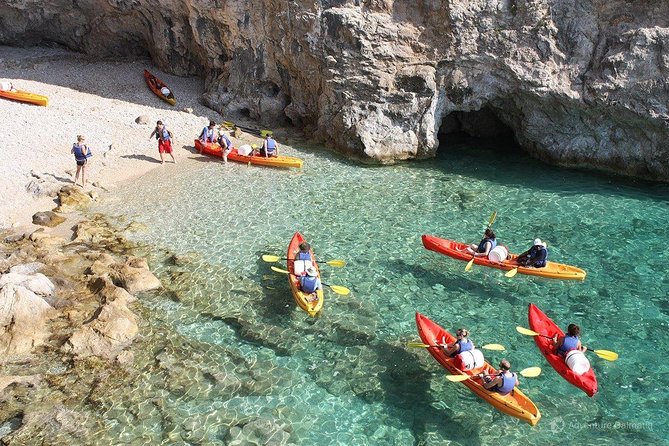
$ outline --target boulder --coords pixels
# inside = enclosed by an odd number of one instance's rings
[[[126,289],[129,293],[134,294],[160,288],[162,285],[158,278],[149,270],[148,265],[145,259],[137,257],[129,257],[123,265],[110,273],[113,282]]]
[[[42,226],[53,227],[58,225],[65,221],[65,218],[59,215],[52,211],[41,211],[43,212],[38,212],[33,215],[32,220],[33,224]]]
[[[11,272],[0,276],[0,287],[10,284],[21,286],[36,294],[43,296],[53,296],[55,292],[55,287],[51,280],[43,274],[39,273],[29,274],[24,274],[16,272]]]
[[[74,186],[68,185],[61,188],[58,193],[58,198],[59,206],[54,209],[55,212],[59,212],[66,213],[84,209],[91,203],[91,199],[81,188]]]
[[[25,274],[33,274],[37,272],[41,269],[45,267],[46,265],[40,262],[33,262],[25,264],[17,265],[10,268],[9,273]]]
[[[147,115],[140,115],[135,119],[135,123],[142,125],[145,125],[149,123],[150,119]]]
[[[49,334],[46,327],[47,320],[54,315],[55,311],[43,298],[22,286],[9,283],[0,288],[0,351],[5,355],[20,355],[28,353],[35,347],[44,343]]]

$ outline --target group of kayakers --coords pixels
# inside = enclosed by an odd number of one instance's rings
[[[481,367],[484,363],[483,353],[475,347],[474,343],[469,337],[469,330],[460,327],[456,332],[456,342],[439,344],[447,356],[454,358],[458,361],[457,367],[462,370],[470,370]],[[492,375],[481,373],[477,375],[481,378],[483,386],[488,390],[505,395],[510,393],[518,383],[517,374],[511,371],[511,363],[506,359],[502,359],[499,364],[499,372]],[[566,335],[562,336],[554,335],[552,346],[561,357],[566,358],[573,351],[585,352],[587,348],[580,343],[580,327],[575,324],[569,324]]]
[[[308,242],[302,242],[299,246],[299,250],[295,255],[293,269],[299,280],[299,284],[301,291],[311,296],[307,301],[312,302],[318,299],[317,291],[323,287],[318,276],[318,272],[311,262],[311,248]]]
[[[210,121],[208,126],[203,128],[198,138],[203,144],[212,143],[218,143],[221,147],[223,151],[223,159],[227,164],[227,156],[233,148],[232,144],[225,130],[221,129],[217,132],[216,129],[216,122]],[[238,149],[238,153],[245,156],[262,156],[267,158],[279,156],[279,144],[272,138],[270,134],[266,134],[262,146],[259,148],[254,144],[250,146],[248,145],[243,145]]]
[[[496,235],[489,226],[485,231],[482,240],[477,244],[472,244],[465,249],[467,253],[472,254],[473,257],[484,257],[497,262],[503,262],[510,259],[509,252],[507,248],[503,245],[498,245]],[[518,256],[515,262],[520,266],[536,268],[542,268],[546,266],[548,254],[547,245],[540,238],[536,238],[533,242],[532,247]],[[496,250],[498,247],[503,249]]]

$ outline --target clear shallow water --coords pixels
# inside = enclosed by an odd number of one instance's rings
[[[306,160],[303,171],[256,168],[190,155],[191,161],[154,172],[118,193],[101,207],[106,214],[127,215],[150,228],[127,236],[157,248],[148,255],[170,291],[142,297],[146,356],[135,361],[146,373],[133,398],[161,404],[162,424],[157,425],[150,409],[138,421],[122,419],[133,399],[119,396],[104,403],[116,417],[108,435],[128,441],[175,441],[174,435],[188,441],[229,442],[236,437],[227,429],[260,418],[284,427],[294,444],[391,445],[489,444],[501,436],[508,444],[618,444],[631,441],[648,444],[666,442],[663,428],[669,409],[668,390],[669,317],[666,230],[669,219],[669,187],[550,167],[516,153],[496,152],[473,146],[452,147],[437,160],[382,168],[360,166],[301,143],[301,151],[287,151]],[[535,429],[496,411],[459,385],[446,382],[442,368],[424,351],[406,348],[406,341],[417,340],[414,312],[419,311],[451,330],[466,325],[478,343],[503,343],[507,353],[486,353],[491,362],[507,356],[518,369],[539,364],[544,372],[538,379],[522,379],[521,387],[541,409],[543,418]],[[477,242],[492,210],[499,211],[494,226],[500,240],[517,252],[524,250],[536,236],[548,241],[551,260],[577,265],[589,273],[584,284],[523,277],[508,279],[499,271],[475,266],[470,274],[464,272],[465,264],[423,249],[419,236],[424,233]],[[601,386],[593,400],[560,378],[542,358],[531,339],[517,334],[515,325],[527,326],[527,303],[534,302],[562,325],[574,321],[583,327],[585,344],[622,354],[615,363],[590,356]],[[353,294],[347,298],[328,292],[321,318],[311,319],[294,305],[285,276],[274,273],[258,258],[264,253],[283,255],[294,231],[302,231],[322,259],[344,258],[349,264],[343,269],[324,267],[324,282],[348,286]],[[191,364],[173,370],[164,356],[156,371],[157,344],[166,356],[165,339],[178,344],[168,355]],[[163,248],[187,257],[188,261],[164,262]],[[179,385],[166,384],[159,374],[165,372]],[[487,167],[481,168],[480,157],[488,157]]]

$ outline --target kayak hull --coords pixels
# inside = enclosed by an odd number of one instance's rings
[[[239,154],[236,148],[233,148],[227,156],[228,160],[243,163],[250,163],[256,165],[271,167],[284,167],[288,168],[292,167],[299,168],[303,167],[303,161],[298,158],[283,156],[274,157],[254,156],[247,156]],[[195,147],[198,152],[221,158],[223,157],[223,151],[220,145],[216,143],[204,143],[197,139],[195,141]]]
[[[322,309],[324,302],[324,296],[322,288],[317,290],[316,295],[318,299],[310,301],[313,295],[302,292],[299,285],[299,278],[294,275],[294,260],[295,256],[299,251],[299,245],[306,240],[298,231],[293,236],[289,244],[287,252],[287,266],[290,273],[288,277],[290,288],[297,305],[311,316],[316,316]],[[310,250],[311,262],[318,272],[318,276],[320,280],[320,272],[312,250]]]
[[[157,96],[164,101],[173,106],[176,104],[176,99],[170,89],[170,95],[166,96],[161,92],[161,88],[165,87],[170,88],[163,82],[154,75],[145,69],[144,72],[144,77],[147,84],[151,91]]]
[[[472,377],[461,382],[475,394],[498,410],[506,414],[519,419],[533,426],[537,424],[541,417],[540,411],[532,401],[521,391],[516,387],[509,395],[502,395],[496,392],[487,390],[483,387],[481,378],[474,376],[479,373],[496,374],[496,370],[486,362],[482,367],[469,371],[460,370],[456,365],[455,359],[447,356],[441,347],[435,346],[426,348],[431,355],[452,375],[467,375]],[[423,343],[430,345],[441,343],[451,343],[456,341],[454,336],[422,314],[416,312],[416,322],[419,335]]]
[[[510,254],[511,258],[503,262],[494,262],[484,257],[477,257],[473,259],[475,264],[507,271],[512,269],[517,268],[519,274],[529,275],[547,278],[565,280],[584,280],[586,276],[586,272],[578,267],[548,261],[546,267],[538,268],[520,266],[517,262],[518,255]],[[431,250],[458,260],[469,262],[472,258],[471,254],[464,252],[468,245],[464,243],[458,242],[429,235],[423,235],[422,240],[423,244],[426,249]]]
[[[48,98],[49,97],[21,90],[17,90],[15,91],[0,91],[0,97],[12,100],[31,104],[41,106],[48,106]]]
[[[598,390],[598,386],[595,374],[592,368],[583,375],[579,375],[573,372],[567,365],[563,357],[557,354],[552,344],[552,340],[541,336],[534,336],[534,340],[542,354],[553,368],[566,380],[573,385],[584,391],[590,397],[594,396]],[[533,304],[529,304],[528,318],[530,329],[538,333],[551,337],[555,335],[564,336],[564,332],[547,316]]]

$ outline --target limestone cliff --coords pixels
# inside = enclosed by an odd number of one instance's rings
[[[651,179],[669,180],[669,2],[657,0],[319,0],[50,0],[11,0],[0,5],[0,43],[25,45],[55,42],[99,57],[148,54],[161,68],[180,74],[197,74],[206,78],[205,101],[213,107],[237,110],[268,125],[292,122],[353,156],[384,162],[401,159],[430,157],[437,152],[439,132],[462,130],[474,134],[494,134],[500,122],[511,128],[518,142],[534,156],[556,164],[592,166]]]

